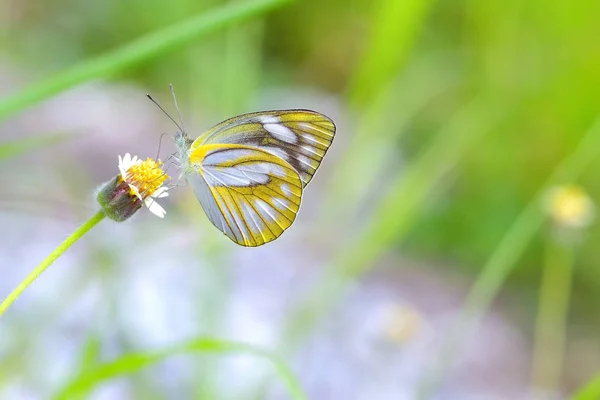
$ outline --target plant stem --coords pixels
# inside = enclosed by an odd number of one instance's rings
[[[572,154],[563,160],[534,198],[519,215],[477,277],[467,297],[454,326],[445,336],[436,356],[431,369],[423,379],[418,390],[417,399],[427,399],[432,398],[448,372],[462,347],[464,341],[469,335],[476,324],[484,314],[502,286],[518,260],[525,251],[545,219],[545,215],[542,211],[543,197],[549,188],[567,182],[574,182],[580,177],[592,161],[600,155],[600,117],[581,140],[579,144]]]
[[[534,388],[542,389],[550,393],[559,389],[562,371],[564,354],[566,319],[568,312],[571,287],[573,260],[573,249],[571,243],[565,243],[555,235],[549,234],[547,245],[544,269],[543,269],[539,294],[538,314],[536,324],[532,372],[532,383]]]
[[[38,278],[49,266],[80,238],[101,221],[105,216],[104,212],[100,211],[78,228],[68,237],[51,253],[31,272],[24,279],[0,304],[0,317],[23,292],[26,288]]]

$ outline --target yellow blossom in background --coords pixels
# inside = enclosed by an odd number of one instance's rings
[[[565,185],[555,187],[549,190],[546,196],[544,205],[545,209],[555,224],[563,228],[579,229],[587,227],[593,222],[595,215],[595,207],[593,202],[585,190],[581,186],[575,185]]]

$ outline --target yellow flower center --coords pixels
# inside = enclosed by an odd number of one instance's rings
[[[127,171],[127,177],[123,179],[125,180],[131,185],[135,186],[138,190],[140,195],[145,198],[155,192],[169,176],[161,169],[162,162],[159,159],[157,163],[153,159],[149,158],[148,159],[131,167]],[[130,188],[130,194],[133,196],[137,195],[134,190]]]

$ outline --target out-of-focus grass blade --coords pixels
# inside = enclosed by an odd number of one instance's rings
[[[594,377],[591,381],[581,388],[573,395],[571,396],[571,400],[595,400],[600,399],[600,374]]]
[[[419,214],[421,208],[437,183],[483,135],[495,127],[502,118],[496,110],[502,109],[481,98],[464,107],[444,129],[437,134],[426,148],[398,179],[390,184],[390,191],[383,198],[371,217],[367,226],[337,258],[322,281],[293,315],[285,333],[285,342],[292,345],[323,317],[339,299],[347,285],[370,268],[373,264],[387,249],[406,235]]]
[[[126,354],[111,362],[97,365],[88,370],[84,371],[72,381],[65,386],[55,397],[55,399],[70,399],[83,397],[101,383],[113,379],[137,372],[144,368],[162,361],[171,356],[199,353],[199,354],[214,353],[226,354],[231,353],[247,354],[268,360],[273,366],[275,371],[283,383],[292,399],[297,400],[306,400],[307,398],[297,380],[288,366],[276,356],[263,349],[247,344],[211,338],[200,338],[189,341],[161,350],[153,352],[143,352]]]
[[[570,183],[577,180],[593,160],[600,156],[600,119],[598,119],[592,128],[587,132],[575,151],[558,166],[548,180],[535,197],[521,213],[504,237],[478,276],[467,298],[454,330],[447,335],[437,362],[432,364],[434,368],[427,380],[422,383],[420,398],[427,399],[439,386],[461,346],[463,339],[467,337],[471,328],[482,316],[498,292],[513,268],[516,262],[523,253],[544,221],[544,215],[542,211],[543,198],[549,188],[559,184]]]
[[[98,362],[100,355],[100,349],[101,345],[100,338],[96,335],[92,333],[88,337],[81,350],[80,359],[80,365],[79,370],[84,371],[92,369]]]
[[[186,20],[142,37],[124,46],[105,54],[82,62],[46,80],[33,85],[5,98],[0,103],[0,120],[12,114],[73,86],[96,78],[108,76],[175,48],[183,45],[208,34],[245,21],[281,6],[293,0],[255,0],[253,1],[235,2],[229,3],[213,11],[194,16]]]
[[[0,143],[0,160],[18,156],[25,153],[28,153],[37,149],[52,145],[66,140],[72,137],[72,135],[62,133],[64,134],[49,134],[42,136],[24,138]]]
[[[398,72],[406,58],[417,35],[427,16],[432,0],[381,0],[374,3],[375,11],[371,23],[372,30],[359,65],[354,75],[350,90],[350,100],[356,106],[367,106],[390,81]]]
[[[404,133],[412,118],[433,99],[452,86],[452,75],[444,71],[435,71],[429,65],[436,65],[434,59],[426,58],[417,62],[387,87],[366,107],[357,122],[357,132],[352,139],[340,164],[338,171],[327,192],[323,207],[323,217],[335,220],[344,220],[349,212],[357,209],[369,192],[364,190],[364,183],[385,173],[384,169],[391,159],[398,157],[396,146],[396,142]]]

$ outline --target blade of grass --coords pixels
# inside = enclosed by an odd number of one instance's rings
[[[94,333],[90,333],[87,338],[82,349],[81,350],[80,355],[79,370],[84,371],[88,370],[94,367],[98,362],[100,356],[101,344],[100,338]]]
[[[498,113],[490,114],[503,108],[492,106],[482,98],[473,101],[457,114],[444,129],[433,138],[431,143],[408,168],[407,172],[392,183],[390,192],[383,198],[367,226],[345,251],[340,252],[340,257],[333,261],[333,266],[327,269],[328,273],[308,296],[306,303],[301,305],[292,316],[284,335],[286,345],[297,341],[329,311],[331,307],[341,296],[345,287],[360,275],[367,271],[382,253],[405,236],[416,219],[423,204],[427,202],[428,197],[441,177],[451,169],[479,138],[496,126],[501,117]]]
[[[452,76],[445,71],[441,72],[432,69],[430,65],[437,65],[433,59],[425,58],[415,63],[404,73],[388,86],[381,90],[379,95],[362,112],[356,123],[358,127],[356,133],[350,142],[336,174],[336,179],[332,180],[322,207],[322,218],[338,221],[347,218],[348,213],[354,212],[369,193],[364,190],[364,183],[376,176],[384,176],[386,165],[390,166],[390,160],[397,158],[396,143],[403,135],[415,115],[437,96],[450,88],[453,82]]]
[[[364,51],[359,65],[354,75],[349,94],[351,102],[356,106],[367,106],[398,73],[420,29],[424,22],[432,2],[431,0],[381,0],[374,3],[375,10],[371,23],[372,30]]]
[[[591,129],[587,132],[580,142],[576,150],[559,165],[539,192],[521,213],[504,237],[482,270],[472,288],[466,300],[455,327],[446,337],[438,356],[437,362],[433,362],[433,369],[420,386],[419,398],[426,399],[430,398],[442,381],[461,347],[462,339],[482,316],[501,287],[517,261],[533,238],[543,222],[542,203],[544,195],[550,187],[563,183],[570,183],[578,179],[592,161],[600,155],[600,119],[598,119]]]
[[[228,341],[212,338],[198,338],[159,351],[131,353],[122,356],[111,362],[95,366],[85,371],[69,383],[56,395],[54,399],[69,399],[83,397],[98,385],[103,382],[137,372],[144,368],[160,362],[172,356],[196,353],[217,353],[221,354],[236,353],[246,354],[265,359],[273,365],[275,371],[288,391],[291,399],[298,400],[306,400],[307,398],[297,380],[288,366],[276,356],[267,351],[248,344]]]
[[[589,382],[584,386],[577,391],[576,393],[571,396],[571,400],[596,400],[600,398],[600,374],[598,374]]]
[[[72,135],[66,134],[48,134],[43,136],[32,137],[17,139],[0,143],[0,160],[18,156],[22,154],[30,152],[34,150],[62,142],[72,137]]]
[[[213,11],[201,14],[158,31],[151,33],[106,54],[86,60],[43,81],[32,85],[0,101],[0,121],[8,116],[73,86],[97,78],[108,76],[190,42],[193,40],[264,14],[293,0],[256,0],[252,1],[229,3]]]
[[[576,248],[575,244],[571,243],[554,231],[547,234],[546,245],[546,251],[539,291],[539,297],[534,338],[534,347],[532,359],[531,387],[542,390],[546,393],[557,393],[560,389],[563,371],[564,360],[565,340],[567,332],[567,319],[571,294],[571,285]]]
[[[390,184],[390,190],[382,199],[369,220],[370,222],[331,263],[326,274],[291,314],[289,320],[282,333],[282,351],[292,352],[313,327],[318,324],[342,297],[346,288],[360,276],[368,271],[382,254],[406,235],[419,214],[421,208],[439,181],[481,137],[495,127],[507,113],[503,110],[501,115],[497,110],[507,109],[482,98],[476,98],[460,110],[411,164],[407,171]],[[253,398],[263,399],[268,383],[262,382]]]

